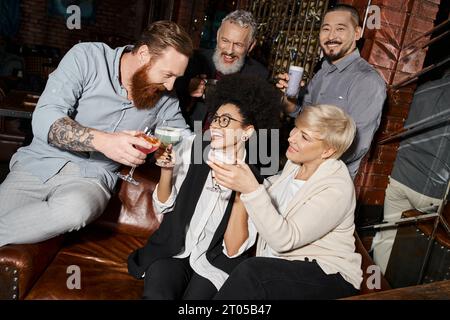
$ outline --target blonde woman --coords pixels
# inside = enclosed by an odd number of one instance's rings
[[[245,260],[232,273],[216,296],[215,299],[335,299],[356,294],[362,281],[361,256],[355,252],[354,225],[355,196],[353,182],[345,164],[339,159],[352,143],[355,135],[355,122],[338,107],[327,105],[307,106],[298,117],[288,140],[289,147],[286,153],[288,161],[281,174],[272,177],[263,184],[259,184],[245,163],[239,161],[237,165],[229,165],[218,162],[209,163],[219,184],[225,187],[241,193],[240,197],[259,235],[256,257]],[[240,228],[228,229],[229,239],[239,239]]]

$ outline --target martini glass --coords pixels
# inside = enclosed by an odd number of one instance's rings
[[[140,183],[134,179],[133,176],[136,166],[133,166],[129,172],[129,173],[125,175],[119,172],[116,173],[118,177],[125,181],[137,186]],[[158,138],[155,137],[150,134],[150,132],[147,127],[146,127],[143,132],[140,132],[135,136],[143,138],[153,145],[158,143]],[[158,148],[159,147],[155,146],[149,149],[148,148],[144,148],[140,146],[133,146],[137,149],[145,154],[148,154],[153,152],[157,150]]]

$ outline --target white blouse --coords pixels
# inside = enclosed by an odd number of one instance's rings
[[[298,172],[298,169],[292,172],[288,177],[281,182],[276,190],[270,194],[274,206],[278,208],[278,212],[283,215],[287,214],[286,213],[286,209],[289,203],[304,184],[307,181],[296,179],[295,178]],[[268,245],[263,249],[263,256],[273,258],[280,258],[274,254],[274,250]],[[267,186],[267,182],[265,185]]]

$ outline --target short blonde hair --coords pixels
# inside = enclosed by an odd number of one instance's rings
[[[296,120],[297,125],[300,125],[318,134],[318,138],[324,142],[327,146],[337,150],[330,158],[339,159],[342,155],[351,145],[354,139],[356,132],[356,126],[352,118],[339,108],[332,105],[316,105],[314,106],[306,106],[298,116]]]

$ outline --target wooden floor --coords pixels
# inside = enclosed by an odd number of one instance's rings
[[[356,296],[344,299],[342,300],[450,300],[450,280],[446,280],[422,285],[402,288],[389,290],[376,293]]]

